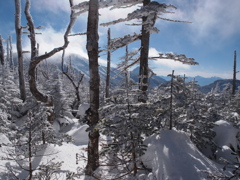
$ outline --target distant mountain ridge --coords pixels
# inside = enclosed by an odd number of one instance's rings
[[[227,84],[232,84],[232,80],[230,79],[220,79],[222,80],[217,80],[210,84],[205,86],[200,87],[200,91],[204,93],[212,92],[210,91],[214,89],[217,87],[215,86],[218,86],[220,91],[222,91],[225,87]],[[236,83],[236,87],[240,86],[240,80],[237,80]]]
[[[83,74],[84,73],[86,78],[88,79],[89,77],[89,66],[88,61],[86,58],[80,57],[76,55],[71,55],[72,63],[76,69],[81,70]],[[188,77],[186,80],[187,82],[193,80],[194,78],[198,85],[202,86],[206,86],[215,82],[215,81],[222,80],[224,80],[222,78],[218,77],[213,77],[207,78],[199,76],[195,76],[197,77]],[[115,68],[111,68],[111,74],[110,72],[111,79],[110,84],[111,82],[111,86],[115,86],[120,85],[124,77],[124,75],[120,73],[120,71],[119,70]],[[157,76],[157,75],[150,78],[150,88],[153,88],[167,82],[168,81],[170,81],[170,77],[164,76]],[[138,82],[139,67],[135,67],[130,73],[130,78],[131,78],[136,82]],[[99,70],[100,78],[104,81],[105,81],[107,70],[107,69],[105,66],[99,65]]]
[[[217,80],[223,80],[223,79],[219,77],[214,77],[216,76],[207,78],[200,76],[196,76],[194,77],[187,77],[186,82],[190,82],[189,81],[193,80],[197,81],[197,85],[198,84],[201,86],[209,85],[210,84]],[[171,78],[166,76],[159,76],[162,78],[166,80],[166,81],[170,81]]]

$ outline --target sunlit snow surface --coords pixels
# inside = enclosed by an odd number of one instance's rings
[[[210,160],[199,151],[191,141],[188,135],[184,132],[173,130],[162,130],[159,135],[154,135],[146,139],[144,143],[149,147],[142,159],[144,163],[148,168],[152,168],[152,172],[148,174],[138,174],[138,179],[147,180],[199,180],[206,179],[206,174],[201,171],[206,170],[213,172],[222,171],[223,165]],[[56,162],[63,162],[61,169],[61,173],[58,179],[63,180],[66,178],[64,172],[68,171],[77,172],[78,167],[85,168],[86,163],[83,159],[79,158],[78,164],[76,164],[76,154],[84,154],[86,157],[86,151],[88,140],[88,134],[86,131],[87,125],[80,125],[77,120],[73,120],[72,124],[70,124],[60,130],[64,131],[73,137],[74,143],[65,143],[61,146],[53,145],[49,145],[40,153],[46,155],[33,159],[34,167],[40,164],[45,163],[53,159]],[[234,136],[236,132],[232,126],[232,125],[224,121],[218,121],[215,130],[218,134],[215,139],[217,143],[223,147],[221,153],[223,153],[229,150],[227,145],[232,142],[233,146],[235,142]],[[6,145],[10,143],[6,135],[0,134],[0,140],[1,144],[0,151],[0,157],[4,156],[7,149]],[[0,161],[0,172],[6,172],[4,166],[7,161]],[[26,174],[20,172],[22,179]],[[78,179],[84,179],[83,176]],[[108,173],[107,171],[102,173]]]
[[[193,144],[185,133],[174,130],[164,130],[158,135],[154,135],[146,140],[145,142],[148,146],[148,149],[146,153],[143,158],[147,166],[153,169],[152,173],[148,175],[148,179],[154,179],[155,176],[159,180],[163,179],[166,180],[198,180],[206,178],[206,174],[200,172],[203,170],[218,171],[219,168],[216,165],[216,164],[207,158],[201,153],[198,150]]]

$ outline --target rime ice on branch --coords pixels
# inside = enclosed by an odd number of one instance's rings
[[[112,52],[129,44],[136,41],[141,40],[141,36],[142,38],[141,34],[134,33],[133,35],[129,35],[131,34],[126,35],[123,37],[115,38],[110,40],[110,46],[106,49],[100,50],[100,52],[104,51],[108,51],[111,50],[111,52]]]
[[[163,54],[164,53],[159,53],[159,56],[153,57],[149,57],[149,59],[154,59],[152,60],[161,59],[166,59],[171,60],[178,61],[184,64],[193,65],[198,65],[198,63],[194,61],[194,58],[189,58],[187,57],[183,54],[178,55],[173,53],[169,53]]]
[[[109,9],[123,8],[127,8],[133,6],[134,6],[143,2],[143,0],[104,0],[106,1],[102,0],[104,1],[99,2],[99,8],[107,8],[112,7]],[[79,3],[78,5],[74,5],[72,8],[73,10],[77,10],[79,11],[75,13],[75,16],[77,16],[88,11],[89,5],[89,1],[84,1],[86,2]]]

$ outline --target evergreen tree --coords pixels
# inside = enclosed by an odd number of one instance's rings
[[[10,151],[6,152],[6,160],[10,160],[14,161],[17,165],[17,167],[12,166],[8,166],[9,171],[15,176],[24,176],[25,172],[27,172],[27,176],[25,178],[29,179],[34,179],[34,172],[40,172],[44,169],[40,169],[43,165],[39,167],[34,167],[33,160],[37,157],[44,156],[43,151],[47,146],[47,144],[51,144],[62,145],[62,142],[70,142],[71,138],[64,134],[57,133],[49,122],[48,117],[49,108],[40,103],[32,101],[32,107],[28,114],[22,120],[22,125],[17,126],[15,135],[10,138],[11,142],[12,142]],[[54,168],[58,167],[57,164],[52,163],[49,165],[44,165],[49,167]],[[52,167],[50,166],[55,165]]]

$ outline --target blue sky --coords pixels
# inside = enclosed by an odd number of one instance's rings
[[[168,60],[159,60],[150,62],[150,67],[159,75],[165,75],[170,74],[173,69],[176,74],[185,74],[188,76],[194,76],[198,75],[206,77],[216,76],[226,78],[232,78],[233,60],[234,50],[237,50],[237,61],[240,61],[240,13],[239,9],[240,5],[240,0],[223,1],[221,0],[165,0],[157,2],[175,5],[179,9],[173,10],[174,14],[166,14],[161,17],[169,18],[193,22],[191,24],[185,23],[177,23],[169,22],[158,19],[155,25],[160,29],[160,33],[151,35],[150,44],[150,56],[160,52],[166,53],[171,52],[178,54],[184,54],[188,57],[193,57],[200,65],[194,66],[183,65],[180,63]],[[69,7],[68,0],[32,0],[31,12],[36,26],[41,25],[45,27],[39,31],[43,35],[38,35],[37,40],[40,45],[40,52],[43,53],[63,44],[63,35],[69,19]],[[4,39],[8,38],[8,35],[12,35],[14,44],[15,42],[14,15],[15,11],[14,0],[0,1],[0,33]],[[87,53],[85,49],[86,41],[86,36],[75,36],[70,38],[70,44],[66,53],[74,53],[87,58]],[[139,7],[132,7],[127,9],[118,9],[111,11],[107,9],[100,10],[100,22],[106,22],[120,18],[126,17],[128,13]],[[140,33],[140,27],[127,26],[123,23],[116,25],[110,26],[112,34],[112,38],[120,37],[127,34]],[[72,33],[85,32],[87,23],[87,13],[79,16]],[[102,48],[106,45],[107,37],[107,27],[99,27],[99,44]],[[116,64],[120,61],[119,58],[124,55],[124,48],[113,52],[112,57],[113,63]],[[23,35],[23,44],[24,50],[30,50],[29,40],[26,35]],[[130,51],[139,48],[140,41],[129,45]],[[102,53],[99,60],[101,64],[105,64],[106,60],[106,56]],[[26,25],[25,17],[22,13],[22,26]],[[74,0],[76,4],[84,0]],[[240,71],[240,62],[238,62],[237,67]],[[21,5],[24,6],[25,0],[23,0]],[[61,56],[61,53],[55,56]],[[240,78],[239,72],[238,78]]]

